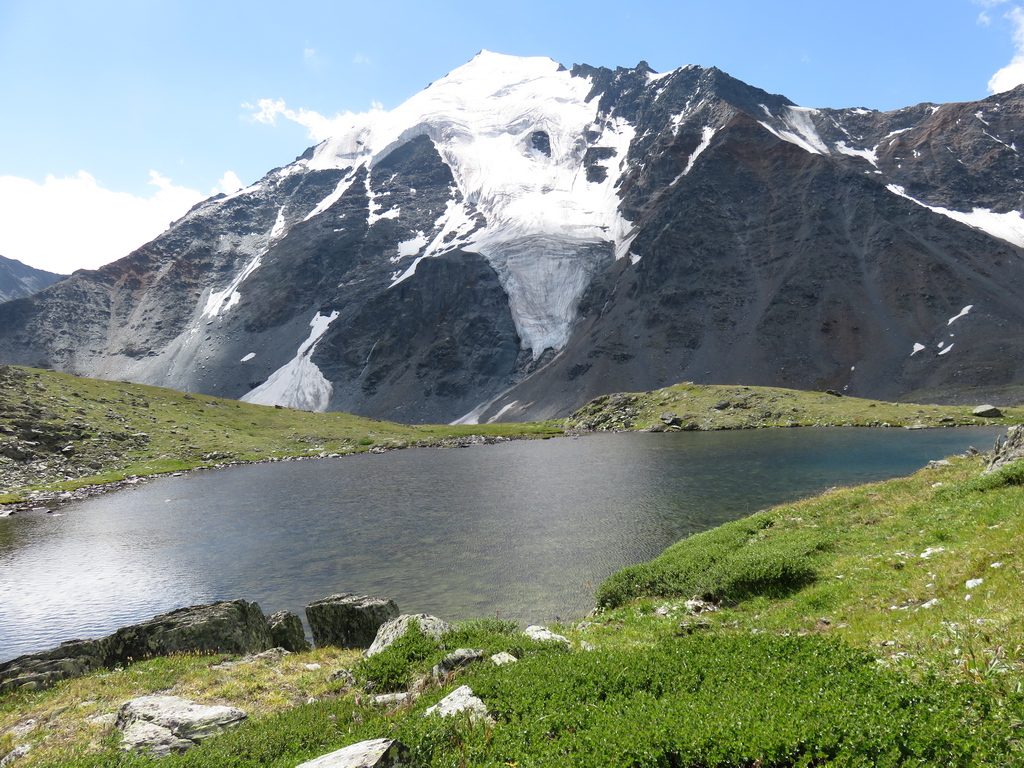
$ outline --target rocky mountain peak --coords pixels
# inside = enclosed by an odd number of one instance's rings
[[[0,359],[296,407],[346,410],[408,421],[540,418],[564,414],[599,393],[657,388],[678,381],[783,385],[891,398],[920,388],[951,393],[975,383],[1012,387],[1020,379],[1021,269],[1024,239],[1018,146],[1024,88],[969,104],[919,105],[891,112],[807,108],[734,79],[718,69],[689,66],[658,74],[645,64],[615,70],[483,52],[395,109],[348,116],[331,137],[242,191],[204,201],[147,246],[97,272],[80,273],[41,294],[0,306]]]

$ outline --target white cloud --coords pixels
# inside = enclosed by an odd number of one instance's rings
[[[246,102],[242,106],[253,111],[252,119],[258,122],[274,126],[278,115],[305,127],[309,133],[309,137],[319,142],[337,133],[352,126],[354,117],[352,113],[339,114],[330,119],[314,111],[301,108],[297,111],[288,108],[284,100],[261,99],[255,106]],[[382,111],[382,106],[374,101],[371,111]]]
[[[368,65],[372,63],[370,58],[361,53],[356,53],[351,62],[355,65]]]
[[[231,194],[243,188],[243,184],[237,175],[232,171],[227,171],[218,182],[210,194],[222,193],[227,194]]]
[[[1013,24],[1013,39],[1016,49],[1015,53],[1010,63],[995,73],[989,81],[988,86],[990,92],[997,93],[1009,90],[1024,82],[1024,9],[1020,6],[1013,6],[1004,16]],[[976,0],[987,7],[1001,4],[999,0]]]
[[[14,176],[0,176],[0,210],[4,211],[5,224],[0,230],[0,255],[20,260],[35,267],[61,273],[68,273],[81,268],[92,269],[127,255],[165,230],[171,222],[185,214],[191,206],[207,197],[204,193],[177,185],[156,171],[150,171],[150,183],[157,189],[150,197],[143,197],[104,188],[91,174],[83,170],[75,176],[62,178],[48,175],[42,184]],[[227,171],[211,194],[220,191],[234,191],[242,185],[233,172]]]

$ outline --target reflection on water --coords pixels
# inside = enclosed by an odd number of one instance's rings
[[[535,623],[580,616],[592,606],[592,592],[607,575],[626,565],[650,558],[678,539],[762,508],[824,489],[905,474],[933,459],[964,450],[970,444],[989,447],[999,429],[920,430],[795,429],[705,433],[595,435],[582,438],[514,442],[463,449],[419,449],[334,459],[248,466],[163,479],[65,507],[59,515],[39,514],[0,519],[0,660],[49,647],[70,638],[98,636],[178,606],[239,597],[258,601],[266,614],[287,608],[302,616],[304,604],[337,591],[392,596],[404,612],[428,612],[453,621],[491,614]]]

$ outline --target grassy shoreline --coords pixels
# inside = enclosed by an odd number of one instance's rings
[[[142,477],[255,462],[327,456],[419,446],[444,446],[509,439],[529,439],[607,430],[710,430],[812,426],[857,426],[927,428],[967,425],[1008,425],[1024,421],[1024,407],[1007,408],[999,418],[975,418],[969,406],[922,406],[773,388],[682,384],[647,393],[628,393],[599,397],[566,419],[543,422],[470,425],[406,425],[337,412],[316,413],[256,405],[151,386],[84,378],[43,370],[0,365],[0,510],[27,504],[54,504],[121,487]]]
[[[645,583],[626,570],[608,580],[598,594],[605,606],[579,622],[553,628],[570,639],[571,648],[533,646],[496,620],[473,622],[445,649],[393,654],[385,666],[406,687],[453,647],[516,648],[523,661],[504,669],[478,664],[443,681],[423,682],[419,701],[383,707],[373,704],[359,652],[329,648],[223,669],[224,656],[184,656],[151,660],[60,684],[48,691],[0,696],[0,745],[33,747],[15,766],[147,766],[149,759],[119,754],[109,716],[124,699],[157,691],[248,709],[252,720],[237,731],[160,764],[167,766],[289,766],[363,738],[397,736],[413,747],[421,765],[591,765],[595,755],[609,755],[610,764],[663,765],[1024,765],[1019,735],[1024,723],[1024,541],[1024,468],[1018,463],[981,479],[985,458],[963,456],[895,480],[842,489],[780,506],[683,540],[645,567],[655,566]],[[491,706],[496,722],[481,728],[467,721],[437,722],[422,717],[423,709],[465,682]],[[640,590],[608,600],[624,578]],[[698,575],[713,571],[716,578],[694,583],[692,563],[704,559]],[[699,712],[703,729],[680,724]]]

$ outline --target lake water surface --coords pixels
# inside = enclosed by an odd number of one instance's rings
[[[47,648],[71,638],[104,636],[119,627],[180,606],[238,597],[258,601],[265,614],[288,608],[302,616],[305,603],[334,593],[349,592],[393,597],[403,612],[436,614],[451,621],[496,614],[528,623],[577,618],[592,607],[592,593],[604,578],[623,566],[649,559],[682,537],[776,504],[840,485],[848,485],[908,474],[932,460],[975,447],[987,450],[1001,430],[984,428],[920,430],[804,428],[701,433],[619,434],[513,442],[462,449],[413,449],[332,459],[253,465],[164,478],[61,508],[58,514],[33,513],[0,519],[0,661]]]

